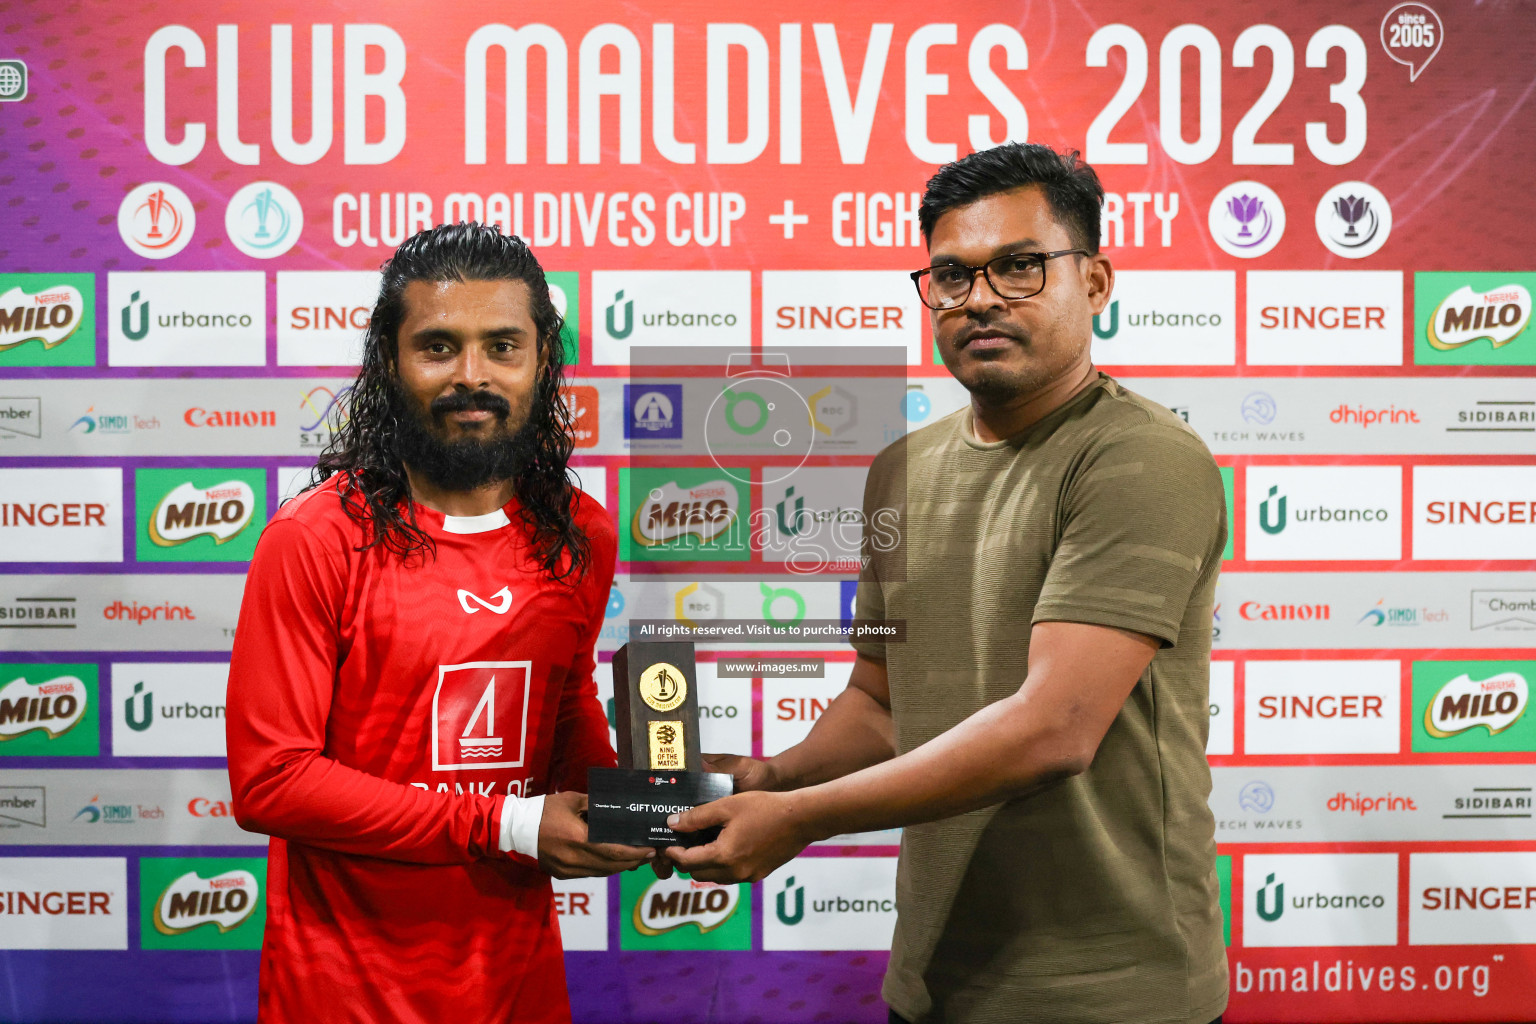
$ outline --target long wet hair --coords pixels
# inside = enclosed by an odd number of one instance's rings
[[[424,230],[406,240],[383,266],[380,292],[369,322],[360,372],[346,399],[347,417],[318,459],[310,487],[341,474],[338,490],[346,515],[364,528],[367,539],[359,550],[381,548],[404,559],[435,556],[434,539],[417,523],[404,464],[398,453],[398,403],[391,403],[391,389],[397,385],[398,333],[407,313],[403,293],[410,282],[521,281],[527,284],[543,367],[537,373],[526,433],[531,435],[532,455],[513,479],[522,522],[528,527],[535,559],[552,579],[578,581],[590,562],[590,544],[570,513],[575,489],[566,472],[574,446],[570,413],[559,392],[564,373],[563,320],[551,301],[543,269],[524,241],[481,223],[461,223]]]

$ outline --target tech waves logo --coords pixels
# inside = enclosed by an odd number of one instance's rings
[[[254,514],[256,499],[253,487],[241,480],[229,480],[207,488],[198,488],[190,483],[183,483],[162,498],[156,507],[150,521],[149,537],[159,547],[173,547],[205,535],[212,536],[217,544],[222,545],[236,536],[248,526]]]
[[[1497,350],[1509,344],[1529,326],[1532,312],[1532,299],[1529,291],[1519,283],[1509,283],[1481,293],[1465,285],[1450,294],[1433,311],[1428,324],[1427,339],[1430,346],[1438,351],[1453,351],[1478,341],[1486,340]]]
[[[739,514],[739,497],[736,488],[727,480],[713,480],[689,488],[670,482],[651,490],[635,511],[631,532],[635,542],[647,547],[659,545],[689,536],[697,537],[699,544],[709,543],[726,534],[737,521]]]
[[[250,919],[257,909],[259,898],[259,884],[255,875],[248,870],[236,869],[204,879],[195,871],[190,871],[173,880],[155,900],[152,924],[161,935],[180,935],[206,925],[214,925],[220,933],[227,933]]]
[[[85,299],[79,290],[67,284],[54,284],[32,293],[17,285],[0,294],[0,353],[32,341],[38,341],[45,351],[53,349],[75,335],[84,319]]]
[[[0,743],[37,730],[45,731],[51,740],[70,731],[82,720],[88,705],[88,691],[83,681],[74,676],[63,676],[30,685],[24,678],[17,678],[0,688]]]
[[[701,933],[708,933],[724,925],[735,914],[741,900],[741,887],[697,881],[679,874],[667,879],[658,879],[648,886],[634,904],[632,923],[637,932],[646,936],[663,935],[691,925]]]
[[[1507,671],[1477,681],[1464,673],[1447,682],[1435,693],[1426,709],[1423,722],[1425,729],[1431,736],[1442,739],[1461,735],[1479,727],[1485,728],[1490,736],[1504,732],[1521,719],[1530,703],[1529,684],[1523,675],[1514,671]]]

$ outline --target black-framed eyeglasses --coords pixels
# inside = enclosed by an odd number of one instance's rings
[[[968,300],[978,271],[984,274],[992,290],[1000,297],[1006,299],[1024,299],[1040,293],[1045,287],[1047,261],[1066,255],[1091,255],[1086,249],[1076,248],[1043,253],[1033,252],[1007,254],[995,258],[980,266],[953,264],[931,266],[914,272],[910,275],[924,304],[930,308],[939,310],[957,308]]]

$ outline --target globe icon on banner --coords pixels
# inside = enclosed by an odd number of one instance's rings
[[[21,72],[14,66],[9,64],[0,65],[0,98],[9,99],[15,97],[25,89],[25,79]]]

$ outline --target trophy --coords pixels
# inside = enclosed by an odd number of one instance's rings
[[[658,847],[700,845],[713,840],[719,828],[690,833],[675,833],[665,824],[668,816],[733,793],[733,779],[729,774],[704,772],[699,743],[699,711],[693,643],[687,642],[632,642],[619,649],[613,660],[615,724],[619,768],[590,768],[588,778],[589,842]]]

